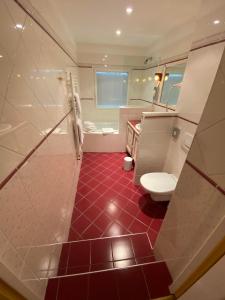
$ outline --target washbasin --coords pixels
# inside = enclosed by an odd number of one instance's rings
[[[141,129],[141,123],[137,123],[135,126],[136,129],[140,131]]]

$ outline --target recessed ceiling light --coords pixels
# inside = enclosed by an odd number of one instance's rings
[[[3,58],[3,55],[0,54],[0,58]]]
[[[132,14],[133,10],[133,8],[132,7],[128,7],[126,8],[126,12],[128,15]]]
[[[120,36],[121,34],[121,30],[117,29],[119,30],[116,30],[116,35]]]
[[[103,56],[106,58],[108,58],[108,55],[106,54]]]
[[[104,67],[107,68],[109,66],[105,64]]]
[[[216,25],[220,23],[220,20],[215,20],[212,22]]]
[[[102,61],[105,61],[105,58],[102,58]]]
[[[15,29],[22,30],[24,29],[23,25],[18,23],[18,24],[15,25]]]
[[[17,76],[16,74],[17,78],[21,78],[21,74],[17,74]]]

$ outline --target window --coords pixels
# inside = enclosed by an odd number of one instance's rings
[[[183,78],[186,65],[186,63],[180,63],[182,64],[177,64],[172,66],[168,66],[166,69],[165,74],[165,78],[163,84],[163,88],[161,97],[160,102],[166,105],[173,106],[175,106],[177,103]]]
[[[104,108],[114,108],[127,105],[127,101],[128,79],[128,73],[126,72],[120,72],[116,71],[118,72],[96,72],[97,98],[97,107]]]

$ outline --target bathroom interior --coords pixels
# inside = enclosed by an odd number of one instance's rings
[[[174,0],[168,1],[118,0],[114,1],[92,0],[0,0],[0,7],[0,238],[0,299],[7,300],[157,300],[220,300],[225,299],[225,130],[225,0]]]

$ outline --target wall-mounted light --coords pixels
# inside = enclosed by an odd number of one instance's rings
[[[161,81],[162,79],[162,73],[155,73],[154,77],[155,81]]]
[[[169,73],[166,73],[164,79],[164,81],[167,81],[169,77]]]

